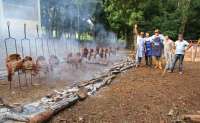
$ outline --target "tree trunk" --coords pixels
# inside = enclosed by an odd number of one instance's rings
[[[179,2],[180,9],[183,9],[181,10],[182,12],[182,22],[181,26],[179,30],[183,35],[185,32],[186,25],[188,21],[188,15],[190,7],[191,0],[184,0],[181,4],[181,6]]]

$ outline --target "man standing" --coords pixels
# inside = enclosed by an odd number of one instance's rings
[[[160,36],[159,31],[157,28],[155,31],[155,35],[152,36],[152,45],[153,43],[152,52],[152,56],[154,57],[155,63],[155,68],[158,68],[162,70],[162,63],[161,58],[163,50],[163,39],[161,35]]]
[[[174,61],[172,65],[172,67],[170,72],[171,74],[174,70],[174,66],[175,67],[177,61],[179,60],[179,74],[183,74],[183,63],[185,51],[189,49],[192,45],[191,45],[186,41],[183,39],[183,35],[181,34],[179,34],[178,39],[175,43],[175,56]]]
[[[135,33],[137,36],[137,45],[136,49],[137,47],[136,54],[136,63],[138,67],[141,63],[142,59],[144,56],[144,32],[140,32],[140,34],[139,34],[137,29],[137,25],[135,25]]]
[[[173,57],[174,52],[173,54],[174,42],[168,37],[170,36],[165,36],[165,39],[163,43],[164,45],[164,55],[166,62],[165,70],[170,70],[171,67],[172,69]]]
[[[145,42],[145,57],[146,65],[150,67],[152,66],[152,42],[150,37],[148,36],[150,36],[148,32],[146,33]]]

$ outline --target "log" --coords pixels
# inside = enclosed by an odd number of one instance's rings
[[[81,83],[77,86],[80,88],[88,85],[93,84],[97,82],[102,81],[104,77],[109,76],[107,75],[103,75],[101,76],[100,76],[91,80],[87,81],[83,83]]]
[[[1,108],[0,115],[0,121],[3,122],[7,120],[10,120],[24,122],[28,122],[28,118],[23,116],[24,115],[21,115],[11,111],[11,110],[5,108],[5,109],[3,112]]]
[[[30,118],[28,123],[41,123],[47,121],[52,115],[53,117],[53,113],[54,114],[52,110],[48,110],[48,111],[43,112],[36,115]]]
[[[104,79],[103,82],[104,80],[106,84],[110,84],[112,80],[117,76],[115,75],[111,75],[113,76],[110,76]]]
[[[193,123],[200,123],[200,115],[184,115],[183,118],[184,120],[188,120],[192,122]]]
[[[130,66],[126,66],[120,69],[120,71],[124,71],[133,67],[133,65],[128,65]]]
[[[120,70],[115,70],[111,71],[111,74],[119,74],[120,72]]]

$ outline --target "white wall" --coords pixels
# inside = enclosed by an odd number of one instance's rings
[[[7,21],[10,21],[10,26],[11,36],[17,39],[17,42],[18,52],[20,52],[20,40],[24,38],[24,30],[23,32],[24,27],[24,23],[28,24],[27,25],[27,36],[29,39],[30,37],[32,44],[34,40],[33,40],[36,35],[36,25],[38,24],[40,29],[41,24],[40,15],[40,0],[34,0],[37,4],[37,9],[38,14],[35,14],[38,16],[36,20],[28,20],[19,18],[9,17],[10,18],[6,17],[5,18],[4,11],[5,10],[9,11],[9,9],[5,9],[3,5],[3,0],[0,0],[0,69],[6,68],[5,67],[5,60],[6,56],[5,47],[4,39],[8,37],[7,25]],[[8,48],[8,52],[10,53],[14,53],[15,52],[15,48],[13,40],[9,41],[7,41]],[[24,48],[25,52],[27,51],[28,53],[29,49],[27,47],[27,41],[23,43],[26,45],[26,48]],[[27,16],[32,16],[31,14]],[[34,45],[31,46],[34,48]],[[23,0],[25,1],[27,0]],[[20,14],[19,12],[18,14]]]
[[[36,1],[37,7],[37,11],[35,11],[39,13],[35,15],[39,16],[37,18],[37,20],[27,20],[18,18],[10,17],[5,17],[4,12],[5,14],[4,10],[8,10],[10,9],[5,9],[3,5],[3,0],[0,0],[0,29],[1,27],[0,32],[0,36],[4,38],[7,36],[7,21],[10,21],[10,25],[11,33],[12,36],[20,39],[21,38],[23,37],[23,27],[25,22],[27,25],[27,30],[28,36],[35,36],[36,30],[36,25],[38,24],[40,28],[41,23],[40,10],[40,0],[38,0]],[[32,14],[31,12],[30,15],[24,15],[27,16],[35,16],[33,15]],[[19,14],[21,13],[16,13]]]

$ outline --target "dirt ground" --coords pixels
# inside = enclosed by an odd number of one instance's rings
[[[161,71],[150,68],[143,67],[129,70],[127,73],[119,75],[109,87],[106,87],[100,91],[94,96],[90,97],[84,101],[78,103],[72,107],[63,111],[53,118],[49,123],[170,123],[174,120],[177,120],[178,115],[186,114],[190,114],[197,113],[197,111],[200,111],[200,78],[199,74],[200,70],[200,62],[196,63],[186,62],[185,63],[184,75],[179,75],[176,70],[175,73],[167,73],[163,78],[161,75]],[[167,115],[171,109],[174,112],[176,112],[176,116],[171,117]]]
[[[200,78],[199,74],[200,70],[200,62],[193,63],[191,62],[184,62],[184,75],[179,75],[176,70],[173,74],[167,73],[163,78],[162,71],[149,68],[144,66],[136,69],[132,69],[126,72],[121,74],[115,79],[111,85],[102,89],[95,95],[90,97],[83,101],[79,102],[73,106],[61,112],[50,120],[49,123],[171,123],[174,119],[177,120],[179,115],[186,114],[196,114],[200,109]],[[9,88],[8,82],[4,81],[0,81],[0,96],[6,100],[10,103],[19,103],[23,104],[35,101],[57,89],[61,89],[73,83],[74,82],[74,78],[82,80],[83,79],[87,79],[89,75],[93,74],[99,70],[99,68],[106,69],[101,66],[98,67],[94,66],[93,67],[89,66],[91,71],[87,71],[85,75],[87,66],[78,72],[71,71],[70,74],[68,70],[64,74],[64,78],[56,80],[41,80],[36,82],[35,84],[39,83],[39,85],[26,87],[22,87],[22,91],[17,87],[15,87],[11,90],[7,89]],[[175,116],[171,117],[167,116],[167,115],[171,109],[174,112]],[[187,53],[186,60],[188,61],[191,59],[191,55]],[[70,81],[65,81],[67,77]],[[82,78],[80,75],[83,74]]]

